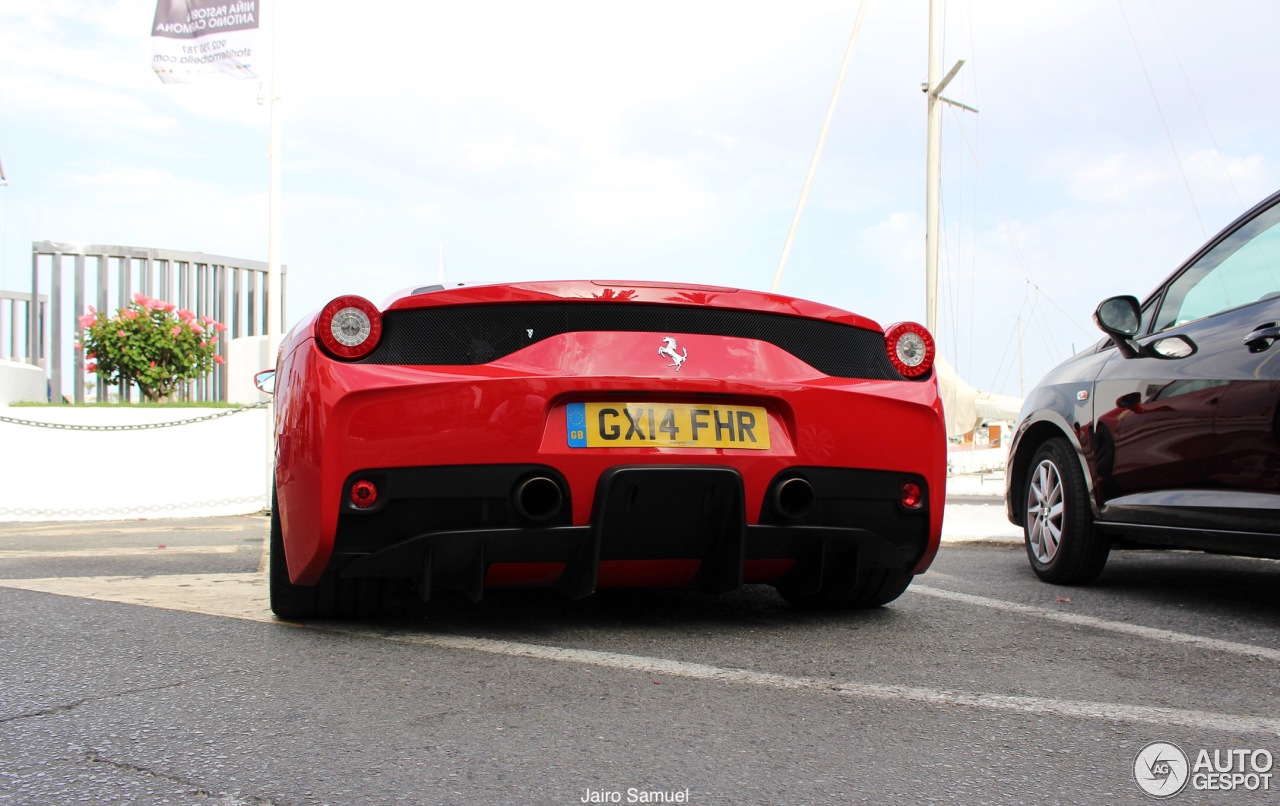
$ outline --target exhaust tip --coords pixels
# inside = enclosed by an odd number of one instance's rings
[[[512,503],[515,510],[520,516],[531,521],[542,522],[551,519],[560,511],[564,498],[560,486],[553,480],[544,476],[535,476],[524,480],[517,484],[512,493]]]
[[[815,494],[811,483],[806,479],[799,477],[791,477],[780,482],[774,489],[772,499],[772,504],[775,511],[786,518],[797,519],[807,516],[812,510],[815,503]]]

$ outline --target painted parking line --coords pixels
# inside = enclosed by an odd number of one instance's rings
[[[5,587],[88,599],[262,622],[277,621],[269,609],[267,577],[259,573],[201,574],[134,576],[68,577],[0,580],[0,587]]]
[[[1085,627],[1175,644],[1186,645],[1208,650],[1280,662],[1280,650],[1264,647],[1137,625],[1098,618],[953,591],[915,583],[908,589],[912,592],[947,600]]]
[[[297,626],[336,634],[465,652],[476,652],[561,663],[568,663],[678,678],[863,699],[910,702],[927,706],[964,707],[1034,716],[1054,716],[1084,720],[1182,726],[1230,733],[1280,735],[1280,719],[1117,703],[1068,700],[852,681],[845,682],[715,666],[660,658],[461,636],[443,636],[351,627],[332,622],[297,625],[276,619],[269,610],[266,576],[254,573],[0,580],[0,587],[4,587],[263,622]],[[963,603],[989,605],[956,598]]]
[[[0,550],[0,561],[11,559],[55,559],[78,558],[104,558],[146,556],[156,556],[160,554],[205,555],[218,555],[233,554],[240,550],[241,546],[229,545],[199,546],[166,546],[149,547],[112,547],[77,549],[43,550]]]
[[[1164,726],[1175,725],[1216,731],[1280,735],[1280,719],[1115,703],[1078,701],[861,682],[844,682],[728,668],[650,657],[459,636],[438,636],[323,626],[323,630],[340,634],[442,648],[586,665],[680,678],[887,701],[903,701],[932,706],[958,706],[1039,716],[1058,716],[1094,721],[1142,723]]]
[[[214,525],[186,526],[167,524],[150,525],[136,521],[123,521],[107,523],[93,522],[88,525],[74,525],[64,522],[44,524],[20,525],[9,523],[3,525],[4,537],[21,536],[41,536],[54,537],[77,536],[99,536],[119,534],[135,535],[149,533],[172,534],[186,532],[211,533],[224,532],[260,532],[262,528],[260,524],[250,520],[241,523]]]

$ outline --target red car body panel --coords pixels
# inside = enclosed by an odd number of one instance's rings
[[[941,532],[946,473],[945,430],[936,380],[871,380],[830,377],[772,343],[752,339],[692,333],[581,331],[551,336],[481,365],[358,364],[329,357],[318,341],[314,316],[295,327],[282,346],[276,381],[276,486],[289,578],[294,585],[315,585],[330,565],[346,485],[353,474],[372,468],[530,463],[556,468],[569,486],[573,525],[590,524],[600,474],[619,465],[735,467],[742,477],[747,524],[759,523],[767,486],[780,472],[795,466],[861,468],[917,474],[926,480],[929,536],[911,570],[920,574],[933,562]],[[770,445],[766,450],[670,447],[569,447],[566,405],[592,402],[645,403],[723,403],[761,407],[767,414]],[[600,300],[769,312],[820,319],[882,332],[875,321],[827,306],[779,295],[729,289],[645,283],[556,282],[474,287],[395,296],[384,308],[386,312],[424,307],[554,301],[588,305]],[[698,571],[698,561],[600,561],[599,586],[686,585]],[[484,577],[487,585],[552,584],[564,566],[560,562],[491,564]],[[744,564],[744,581],[771,582],[786,574],[794,559],[751,559]],[[675,337],[689,359],[676,367],[654,353],[664,337]]]

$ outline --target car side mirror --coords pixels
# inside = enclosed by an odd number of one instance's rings
[[[273,395],[275,390],[275,381],[276,371],[275,368],[261,371],[255,374],[254,379],[255,386],[262,392],[269,395]]]
[[[1113,340],[1121,354],[1128,358],[1137,357],[1141,352],[1139,347],[1133,339],[1139,332],[1141,324],[1141,313],[1138,300],[1130,295],[1107,298],[1096,308],[1093,318],[1096,325]]]

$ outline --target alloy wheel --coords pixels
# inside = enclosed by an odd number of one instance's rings
[[[1050,563],[1058,553],[1062,537],[1064,518],[1064,495],[1063,482],[1057,466],[1052,461],[1045,459],[1033,470],[1027,488],[1027,500],[1025,520],[1027,536],[1031,550],[1036,560],[1044,565]]]

